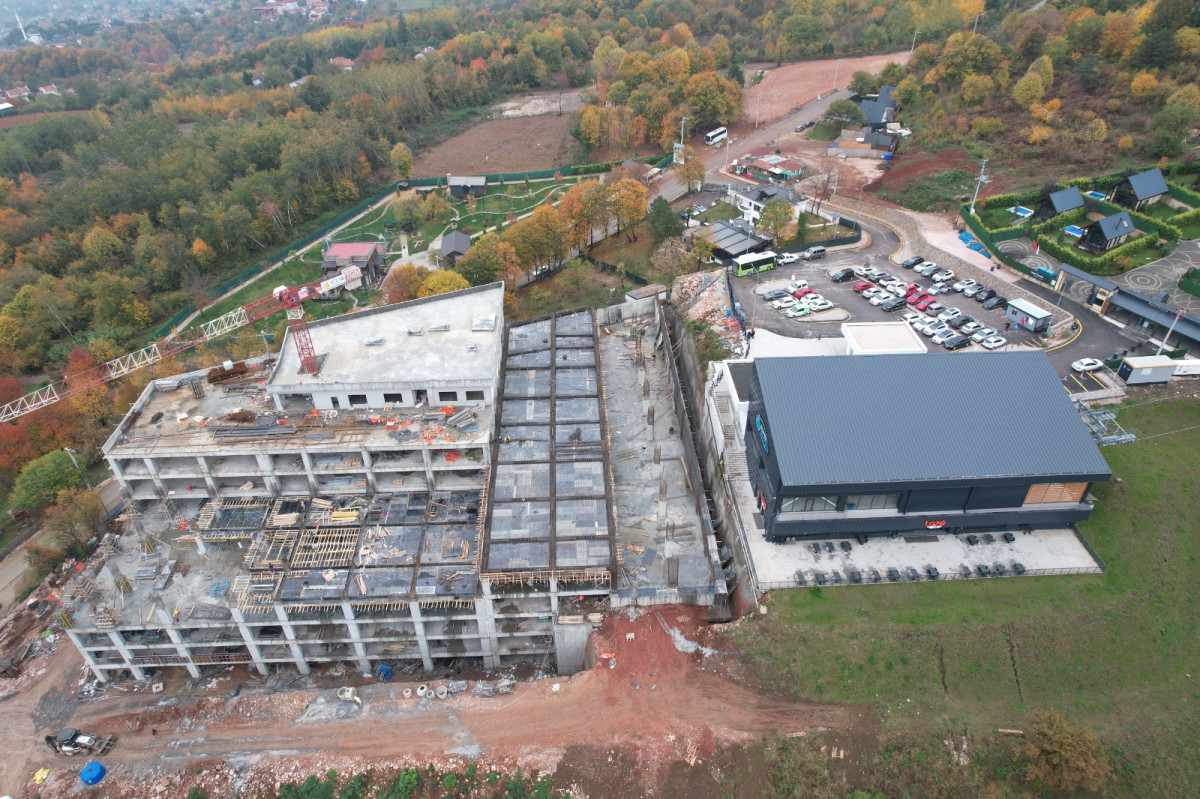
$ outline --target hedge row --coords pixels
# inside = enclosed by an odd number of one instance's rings
[[[1168,196],[1180,201],[1188,204],[1194,208],[1200,208],[1200,193],[1184,186],[1168,181]]]
[[[1180,289],[1196,297],[1200,297],[1200,270],[1194,269],[1188,269],[1181,278],[1179,284]]]
[[[1122,270],[1116,266],[1117,259],[1126,256],[1130,257],[1157,244],[1157,237],[1149,234],[1125,243],[1098,256],[1090,255],[1072,245],[1063,245],[1051,237],[1038,241],[1039,247],[1048,254],[1063,262],[1073,265],[1091,274],[1100,276],[1121,274]]]

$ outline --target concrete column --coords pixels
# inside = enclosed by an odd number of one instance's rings
[[[432,490],[434,486],[434,477],[432,467],[432,454],[430,449],[427,447],[421,450],[424,469],[427,481],[428,488]]]
[[[263,478],[265,487],[274,496],[278,496],[281,492],[279,479],[275,472],[273,458],[269,453],[258,452],[256,457],[260,472],[260,474]]]
[[[302,648],[298,642],[294,626],[281,604],[274,604],[276,618],[280,621],[281,626],[295,665],[299,673],[306,675],[312,671],[303,655]],[[255,645],[256,658],[262,658],[256,653],[259,651]],[[267,673],[263,668],[262,673]]]
[[[361,639],[360,628],[355,619],[353,609],[348,601],[343,600],[341,604],[343,615],[346,621],[348,636],[354,648],[356,662],[361,672],[366,675],[371,673],[371,669],[364,644]]]
[[[558,581],[556,576],[550,576],[549,592],[551,609],[551,616],[552,620],[556,620],[559,614],[559,594]]]
[[[244,616],[238,608],[230,606],[232,619],[242,638],[252,659],[253,664],[260,675],[267,676],[269,672],[261,654],[261,651],[253,637],[252,630],[246,626]]]
[[[143,460],[156,487],[160,494],[165,495],[167,490],[164,485],[160,476],[156,461],[152,458],[144,456]]]
[[[197,456],[197,460],[200,466],[203,477],[209,492],[210,496],[215,498],[218,494],[217,485],[212,475],[211,470],[207,457],[203,456]]]
[[[176,650],[177,654],[186,660],[185,667],[192,679],[199,679],[200,671],[193,661],[189,650],[184,644],[183,638],[175,627],[172,616],[163,607],[156,607],[156,613]]]
[[[428,672],[432,672],[434,668],[430,653],[429,646],[424,623],[418,601],[410,601],[409,606],[410,614],[413,620],[414,629],[424,668]]]
[[[121,655],[127,667],[133,675],[135,680],[142,681],[146,680],[146,676],[142,667],[134,664],[132,652],[119,632],[115,630],[109,630],[107,634],[114,647]]]
[[[85,662],[99,682],[107,682],[108,678],[91,653],[85,649],[81,637],[75,632],[71,630],[66,630],[67,634],[72,642],[83,658]]]
[[[490,590],[490,582],[486,580],[481,580],[481,585],[483,589],[482,597],[476,601],[475,610],[480,639],[480,644],[485,668],[497,668],[501,665],[497,646],[494,604]]]
[[[369,492],[373,494],[377,492],[376,477],[373,467],[373,463],[371,453],[364,448],[360,453],[367,479]]]
[[[310,454],[306,451],[301,451],[301,455],[310,490],[313,494],[317,494],[317,481],[314,475],[312,460]]]
[[[119,460],[115,458],[108,458],[109,467],[118,483],[120,487],[121,492],[127,503],[132,501],[133,493],[133,487],[125,476]]]

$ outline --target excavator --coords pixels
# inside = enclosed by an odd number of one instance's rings
[[[116,740],[116,736],[110,735],[104,738],[96,735],[84,733],[74,728],[66,728],[56,736],[44,736],[45,743],[54,751],[64,755],[90,754],[97,756],[104,753],[113,746]]]

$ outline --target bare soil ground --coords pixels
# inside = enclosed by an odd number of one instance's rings
[[[0,760],[0,791],[32,797],[31,774],[44,766],[52,772],[35,794],[44,799],[74,796],[84,759],[59,757],[46,749],[40,738],[65,726],[119,736],[119,745],[102,759],[110,774],[103,784],[105,797],[183,796],[191,786],[203,786],[214,798],[244,787],[247,796],[333,768],[345,775],[400,764],[460,767],[467,758],[493,768],[556,775],[556,785],[575,784],[583,796],[656,795],[712,795],[723,780],[748,777],[734,772],[764,736],[874,728],[876,713],[846,706],[804,704],[762,693],[747,685],[734,655],[683,651],[693,642],[709,646],[715,637],[700,608],[671,606],[658,610],[665,624],[680,631],[673,640],[652,612],[635,619],[612,617],[594,634],[590,649],[597,665],[569,678],[548,678],[520,684],[516,694],[483,699],[469,693],[441,701],[402,699],[400,682],[361,684],[362,708],[335,699],[332,689],[339,682],[323,677],[323,690],[239,689],[237,674],[219,674],[200,683],[201,697],[181,691],[187,677],[172,669],[164,695],[115,690],[99,702],[83,703],[77,693],[84,682],[79,654],[65,640],[23,691],[0,703],[0,721],[8,733],[7,756]],[[598,658],[599,653],[615,653],[615,667]]]
[[[554,90],[527,94],[498,104],[493,108],[501,117],[512,118],[558,114],[570,114],[582,108],[582,92],[578,90],[560,91]]]
[[[462,175],[506,173],[549,169],[566,164],[573,145],[569,132],[571,117],[565,112],[563,115],[527,116],[493,120],[481,123],[439,145],[419,158],[413,171],[413,177],[441,177],[447,174]]]
[[[838,87],[845,87],[854,71],[861,70],[877,74],[889,63],[905,64],[910,54],[906,50],[895,53],[842,59],[801,62],[771,69],[758,84],[746,92],[743,102],[743,119],[753,124],[756,110],[761,121],[770,121],[785,115],[832,91],[836,72]]]

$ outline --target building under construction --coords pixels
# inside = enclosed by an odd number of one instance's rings
[[[127,534],[104,541],[98,554],[65,589],[60,623],[101,680],[126,671],[143,680],[149,667],[182,666],[195,678],[206,665],[247,663],[263,674],[279,664],[308,671],[343,662],[365,672],[416,665],[428,671],[451,664],[491,670],[524,661],[569,674],[583,666],[588,635],[610,607],[677,602],[723,604],[726,590],[694,451],[687,437],[686,408],[669,354],[671,341],[653,298],[595,312],[584,309],[505,327],[501,283],[315,322],[309,329],[318,371],[312,375],[289,334],[277,359],[221,367],[151,382],[104,447],[106,457],[127,498]]]

